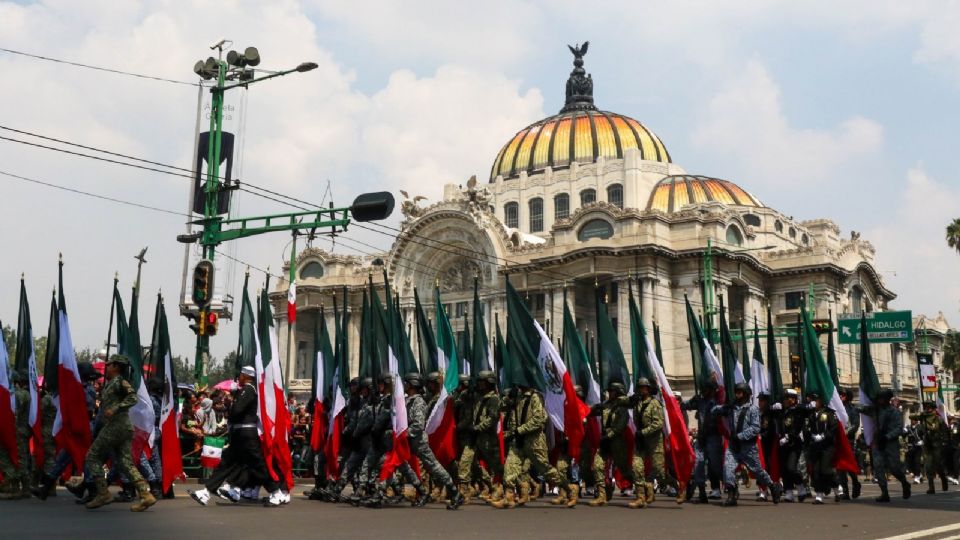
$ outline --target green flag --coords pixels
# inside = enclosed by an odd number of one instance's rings
[[[726,318],[723,296],[720,295],[719,324],[721,347],[721,359],[723,378],[723,385],[725,389],[726,396],[732,397],[735,384],[743,381],[743,375],[739,368],[736,352],[729,329]]]
[[[505,390],[513,386],[512,382],[509,378],[510,371],[509,367],[508,356],[505,343],[501,331],[498,317],[495,320],[495,342],[494,353],[495,371],[501,384],[501,389]]]
[[[830,371],[821,351],[819,339],[813,326],[809,314],[803,305],[801,307],[802,326],[801,331],[801,339],[805,358],[807,359],[805,387],[805,393],[817,393],[824,402],[830,405],[843,425],[848,425],[849,422],[845,408],[840,398],[838,388],[831,377]]]
[[[627,388],[628,392],[632,391],[632,382],[626,364],[625,358],[618,340],[616,330],[613,326],[608,314],[606,305],[597,293],[596,298],[597,326],[597,354],[601,377],[601,385],[602,389],[608,388],[610,383],[619,382]]]
[[[767,310],[767,364],[769,376],[769,391],[771,402],[781,402],[784,396],[784,390],[776,343],[775,334],[776,330],[772,321],[772,315],[769,307]]]
[[[483,312],[483,305],[480,300],[478,288],[479,280],[475,278],[474,287],[473,314],[473,319],[474,323],[471,348],[473,369],[473,375],[483,370],[493,370],[492,356],[489,347]]]
[[[248,290],[249,274],[247,274],[245,278],[244,282],[238,328],[238,345],[234,370],[234,377],[238,376],[242,368],[247,366],[251,367],[255,367],[255,361],[257,352],[255,335],[256,327],[253,309]]]
[[[653,325],[654,329],[654,338],[655,350],[658,361],[662,369],[664,366],[664,362],[661,344],[660,331],[660,327],[655,321]]]
[[[507,308],[507,348],[511,373],[509,377],[512,384],[536,389],[542,391],[545,387],[543,375],[537,361],[539,349],[534,350],[534,343],[539,347],[540,339],[536,332],[533,318],[523,300],[507,279],[506,284]]]
[[[445,309],[441,302],[439,288],[435,288],[435,304],[437,327],[438,360],[441,370],[444,374],[444,387],[450,396],[459,385],[460,361],[456,346],[456,338]]]
[[[49,392],[58,392],[59,350],[59,313],[55,295],[51,299],[51,308],[50,317],[48,325],[47,339],[43,371],[44,380],[43,385]]]
[[[837,358],[834,344],[832,324],[832,313],[831,315],[831,327],[828,333],[827,356],[827,361],[831,377],[835,386],[839,387],[839,376],[837,362]]]
[[[741,357],[743,378],[745,382],[750,383],[752,379],[751,366],[751,358],[748,351],[748,341],[745,320],[741,318],[741,338],[742,352]]]
[[[648,353],[647,348],[647,342],[640,312],[636,304],[632,291],[632,286],[628,282],[631,346],[633,374],[633,379],[634,385],[641,377],[645,378],[653,384],[656,384],[656,376],[651,370],[647,360]]]
[[[439,370],[436,339],[433,327],[427,318],[419,298],[417,289],[414,287],[415,314],[417,329],[418,348],[421,371],[425,373],[438,372]]]

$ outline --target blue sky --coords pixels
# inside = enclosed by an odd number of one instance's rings
[[[260,48],[266,67],[278,68],[313,59],[321,66],[314,72],[267,83],[250,91],[244,177],[307,200],[319,200],[330,178],[337,201],[346,202],[363,189],[406,189],[438,199],[443,184],[487,175],[498,148],[518,129],[559,109],[571,59],[566,44],[591,40],[586,62],[600,107],[636,118],[660,135],[677,163],[689,172],[733,179],[769,205],[799,219],[832,218],[848,236],[855,229],[878,248],[877,268],[900,298],[893,306],[930,314],[942,310],[955,326],[960,320],[960,257],[946,249],[942,228],[960,213],[960,180],[956,177],[960,86],[960,5],[954,2],[611,1],[588,6],[581,2],[357,2],[295,1],[76,2],[0,2],[0,47],[190,81],[192,63],[210,53],[206,46],[222,37]],[[134,210],[0,177],[0,223],[9,255],[0,267],[0,321],[15,321],[19,272],[26,272],[37,328],[45,324],[46,295],[54,282],[58,250],[68,261],[67,289],[78,346],[100,346],[113,271],[120,270],[122,287],[132,283],[133,257],[145,243],[153,257],[145,272],[144,290],[163,289],[172,311],[183,251],[171,240],[181,226],[176,218]],[[190,88],[93,72],[0,53],[1,124],[184,166],[189,162],[195,94]],[[172,209],[184,207],[185,189],[180,180],[87,161],[0,141],[0,170]],[[240,242],[238,256],[258,266],[279,268],[286,238],[259,238]],[[179,323],[172,330],[175,348],[186,355],[193,335]],[[244,199],[243,212],[262,213],[282,210],[268,201]],[[227,327],[213,354],[229,351],[236,329]],[[355,238],[387,248],[386,237],[358,234]],[[44,228],[32,229],[41,205]],[[150,320],[150,305],[140,315]]]

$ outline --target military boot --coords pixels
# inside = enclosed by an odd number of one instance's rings
[[[459,492],[464,499],[462,504],[468,505],[474,493],[474,490],[470,484],[464,483],[460,484]]]
[[[933,475],[929,475],[927,479],[928,481],[928,488],[926,492],[926,494],[931,495],[936,493],[934,485],[934,479]]]
[[[727,499],[721,504],[725,507],[733,507],[738,505],[737,501],[738,495],[736,486],[727,486]]]
[[[635,485],[635,499],[628,503],[628,507],[633,509],[637,509],[646,507],[647,503],[646,492],[646,483],[640,482]]]
[[[503,485],[498,483],[494,486],[489,498],[487,502],[493,502],[501,500],[504,498],[504,490]]]
[[[880,486],[881,494],[879,497],[875,498],[875,501],[881,503],[889,503],[890,499],[888,491],[888,488],[885,484],[884,486]]]
[[[698,491],[698,497],[696,501],[693,501],[697,504],[707,504],[709,501],[708,496],[706,492],[705,486],[701,485],[697,487]]]
[[[608,499],[607,494],[607,490],[600,486],[597,490],[597,495],[595,499],[589,502],[589,506],[595,507],[606,506]]]
[[[456,510],[465,503],[465,498],[463,494],[458,490],[456,484],[452,484],[447,488],[448,490],[449,499],[446,508],[448,510]]]
[[[541,493],[542,486],[540,482],[532,482],[532,486],[530,492],[529,499],[534,501],[538,499]]]
[[[906,500],[910,498],[911,494],[911,486],[909,482],[905,478],[901,481],[902,491],[902,498]]]
[[[655,493],[655,488],[654,484],[650,482],[644,483],[645,497],[647,503],[651,503],[656,500]]]
[[[150,487],[146,481],[141,480],[136,486],[137,492],[139,496],[139,500],[130,507],[131,511],[136,512],[141,512],[145,510],[156,503],[157,501],[156,497],[151,492]]]
[[[74,502],[80,505],[84,505],[88,503],[93,500],[96,496],[96,487],[94,483],[89,482],[85,482],[81,485],[85,488],[85,495],[83,495]],[[83,491],[80,492],[83,494]]]
[[[41,500],[46,500],[52,491],[55,490],[56,479],[44,473],[42,476],[40,484],[30,492],[36,497]]]
[[[98,478],[95,483],[95,489],[91,491],[95,492],[94,498],[85,504],[86,509],[95,509],[112,503],[113,499],[107,487],[106,478]]]
[[[493,507],[499,509],[513,509],[516,505],[516,501],[515,494],[513,489],[505,489],[503,498],[495,501],[491,501],[490,504]]]
[[[421,484],[422,485],[415,486],[417,494],[416,498],[411,504],[415,507],[422,507],[426,505],[430,500],[430,494],[427,488]]]
[[[565,505],[567,501],[566,492],[564,488],[558,486],[558,492],[557,496],[549,501],[549,504],[556,506]]]
[[[567,501],[565,505],[568,508],[573,508],[577,505],[579,493],[580,485],[573,483],[567,485],[567,494],[566,492]]]
[[[685,491],[687,491],[686,487],[678,484],[677,489],[676,504],[681,505],[690,498],[686,495]]]
[[[149,483],[149,490],[151,494],[156,499],[162,497],[162,483],[158,480],[153,481]]]
[[[523,506],[530,501],[530,484],[526,482],[522,482],[520,485],[520,492],[519,496],[516,501],[517,506]]]
[[[941,476],[941,491],[946,492],[948,491],[948,488],[949,484],[947,478],[943,476]]]
[[[132,483],[123,483],[122,486],[121,491],[117,493],[114,497],[113,502],[132,502],[136,497],[136,489]]]

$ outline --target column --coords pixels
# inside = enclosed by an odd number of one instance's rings
[[[656,289],[656,278],[645,277],[640,280],[641,296],[641,316],[644,327],[648,332],[652,332],[653,325],[652,324],[654,313],[654,297]]]

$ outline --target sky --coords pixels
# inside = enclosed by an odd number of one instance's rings
[[[640,120],[663,140],[675,161],[690,173],[732,179],[772,207],[800,219],[831,218],[847,236],[855,230],[877,247],[877,269],[898,298],[890,307],[933,315],[942,310],[953,325],[960,325],[960,256],[946,247],[943,228],[960,214],[960,181],[957,177],[960,107],[960,3],[951,1],[686,1],[528,2],[354,1],[60,1],[0,2],[0,48],[193,83],[192,67],[221,37],[234,41],[233,48],[258,47],[264,69],[287,69],[307,60],[318,63],[318,69],[253,85],[244,99],[243,179],[310,202],[323,200],[329,182],[336,205],[346,207],[359,192],[402,189],[438,200],[446,183],[462,183],[473,174],[484,180],[500,147],[519,129],[560,109],[571,59],[566,45],[590,40],[585,69],[594,76],[596,105]],[[175,316],[183,267],[182,216],[87,197],[0,174],[0,321],[15,326],[21,272],[27,283],[35,335],[44,334],[59,252],[65,260],[65,291],[75,346],[101,348],[106,337],[114,272],[127,299],[136,274],[135,254],[149,245],[142,281],[141,326],[149,332],[157,291],[164,294],[175,354],[192,356],[194,338],[184,319]],[[189,169],[198,98],[196,87],[75,67],[0,51],[0,125]],[[185,209],[189,180],[0,140],[0,172],[176,212]],[[278,274],[290,238],[279,233],[237,241],[235,257]],[[390,237],[352,229],[335,251],[358,255],[356,240],[387,250]],[[257,215],[290,211],[289,207],[240,193],[240,214]],[[211,346],[220,358],[236,346],[236,323],[224,324]],[[0,136],[58,147],[65,146],[0,128]],[[253,269],[250,282],[262,287],[264,274]],[[232,286],[239,298],[242,266]],[[330,250],[328,239],[314,245]]]

